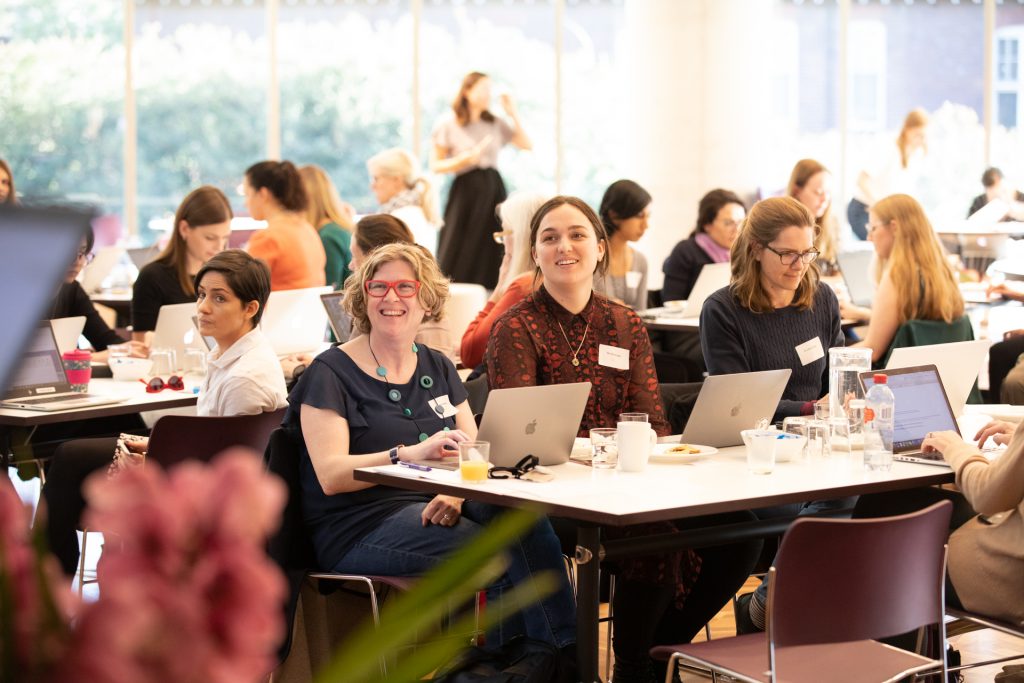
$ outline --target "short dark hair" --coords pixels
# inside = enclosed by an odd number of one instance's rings
[[[994,186],[1003,179],[1004,175],[1000,169],[996,167],[990,167],[985,170],[981,180],[984,187],[989,188]]]
[[[736,204],[747,210],[743,202],[734,192],[723,189],[714,189],[703,196],[699,202],[696,232],[705,232],[705,226],[714,222],[720,210],[724,207],[730,204]]]
[[[612,235],[617,231],[618,227],[613,219],[622,220],[634,217],[640,214],[650,205],[652,198],[648,192],[636,182],[626,179],[622,179],[611,184],[606,190],[602,198],[599,211],[600,218],[608,235]]]
[[[401,220],[389,214],[371,214],[364,217],[357,222],[354,237],[356,243],[362,252],[367,255],[380,246],[395,243],[416,243],[415,237],[408,226]]]
[[[297,212],[305,211],[308,204],[308,199],[304,185],[297,169],[291,161],[273,161],[269,160],[260,162],[251,166],[246,170],[245,175],[249,185],[254,191],[266,187],[282,207],[287,210]]]
[[[203,277],[209,272],[221,273],[225,278],[233,294],[245,304],[251,301],[258,301],[259,307],[252,320],[253,328],[257,327],[264,312],[271,289],[270,270],[265,262],[240,249],[228,249],[214,256],[201,267],[194,279],[194,286],[197,291]]]

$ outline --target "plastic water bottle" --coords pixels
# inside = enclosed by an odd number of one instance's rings
[[[887,384],[887,376],[883,374],[874,374],[874,384],[867,393],[865,399],[864,422],[864,461],[867,468],[874,471],[886,471],[891,470],[893,459],[894,396]]]

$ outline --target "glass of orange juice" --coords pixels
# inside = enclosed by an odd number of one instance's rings
[[[489,468],[489,455],[490,443],[485,441],[466,441],[458,443],[461,480],[465,483],[481,483],[486,481]]]

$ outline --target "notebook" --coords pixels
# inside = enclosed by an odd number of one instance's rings
[[[875,255],[873,250],[844,251],[837,255],[837,261],[851,301],[854,305],[868,307],[872,305],[875,292],[875,285],[871,276],[871,265]]]
[[[703,383],[692,412],[680,439],[681,443],[705,445],[717,448],[742,445],[741,430],[753,428],[760,419],[772,420],[793,370],[786,369],[708,376]]]
[[[327,314],[329,324],[338,343],[344,343],[350,339],[352,332],[352,318],[343,307],[344,291],[335,291],[320,295],[321,302]]]
[[[492,465],[510,467],[527,455],[535,455],[542,465],[555,465],[567,462],[571,453],[592,386],[590,382],[522,387],[490,390],[478,433],[478,440],[491,442],[490,457]]]
[[[20,364],[13,374],[9,388],[0,404],[4,407],[9,407],[43,411],[56,411],[119,403],[125,399],[74,392],[71,390],[52,329],[48,321],[36,327],[36,332],[22,356]]]
[[[49,321],[54,334],[59,352],[62,354],[68,351],[78,348],[78,343],[86,322],[86,316],[74,316],[65,318],[52,319]]]
[[[281,357],[303,352],[318,352],[323,344],[328,323],[328,316],[320,299],[320,295],[334,291],[328,286],[310,288],[275,291],[271,292],[261,323],[261,329],[277,355]]]
[[[185,358],[185,349],[190,348],[196,348],[206,352],[208,348],[195,323],[196,303],[184,303],[182,304],[164,305],[160,307],[154,332],[151,342],[151,349],[168,348],[175,351],[177,368],[181,368]]]
[[[859,373],[866,392],[874,385],[873,374],[887,374],[887,382],[895,397],[893,446],[894,460],[941,466],[947,466],[940,453],[921,453],[921,445],[928,432],[950,430],[960,433],[936,365],[923,365],[914,367]]]
[[[969,341],[911,347],[900,347],[893,350],[887,363],[886,369],[898,369],[933,364],[937,367],[954,415],[958,417],[962,414],[967,400],[977,380],[991,344],[989,340]]]

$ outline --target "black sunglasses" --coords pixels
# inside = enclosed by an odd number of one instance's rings
[[[539,458],[533,455],[527,455],[511,467],[492,467],[488,472],[488,478],[493,479],[505,479],[512,478],[519,479],[534,470],[539,465]]]

